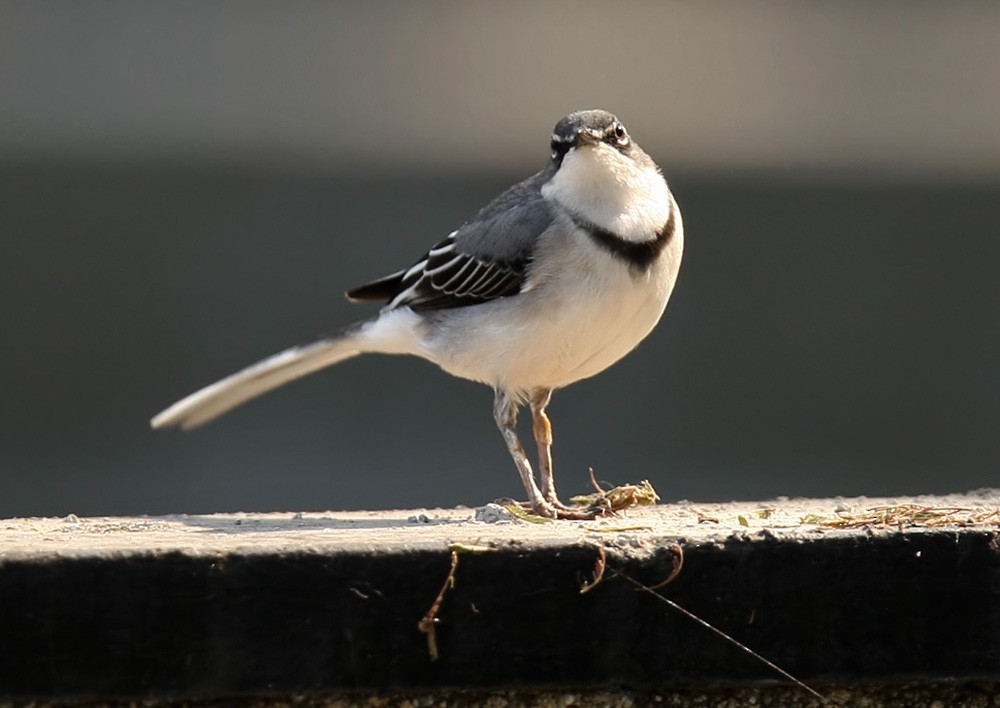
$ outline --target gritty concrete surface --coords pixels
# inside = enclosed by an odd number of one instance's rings
[[[113,554],[182,552],[186,554],[305,552],[325,553],[338,550],[381,552],[442,549],[451,544],[531,544],[543,546],[573,545],[582,541],[615,539],[635,547],[668,539],[694,544],[721,542],[734,537],[798,540],[849,537],[857,530],[832,528],[809,522],[894,504],[918,504],[937,508],[1000,509],[1000,490],[988,489],[966,494],[888,498],[780,499],[761,502],[701,503],[684,502],[631,509],[613,517],[588,522],[566,521],[533,523],[525,521],[486,523],[475,521],[476,510],[470,508],[296,513],[237,513],[151,517],[19,518],[0,520],[0,560]],[[867,532],[874,534],[897,533],[901,528],[872,526]],[[906,530],[917,534],[928,529],[916,523]],[[1000,523],[993,521],[982,527],[997,529]]]

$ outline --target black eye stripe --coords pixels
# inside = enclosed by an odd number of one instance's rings
[[[581,136],[587,142],[598,141],[607,144],[619,151],[624,152],[631,148],[631,140],[624,125],[618,122],[590,128],[582,127],[575,133],[554,132],[550,143],[552,159],[559,164],[567,153],[580,142]]]

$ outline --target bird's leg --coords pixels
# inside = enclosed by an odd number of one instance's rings
[[[537,389],[530,399],[530,408],[533,420],[533,430],[538,452],[539,471],[541,484],[541,493],[545,500],[555,507],[564,510],[569,508],[558,499],[554,482],[551,447],[553,441],[551,424],[545,410],[551,398],[552,389]]]
[[[494,417],[517,468],[529,497],[529,505],[536,514],[551,518],[589,520],[606,512],[601,508],[576,509],[565,506],[557,499],[553,482],[550,451],[551,441],[551,426],[543,411],[552,392],[536,395],[532,401],[535,436],[538,443],[543,474],[544,494],[536,482],[532,468],[517,435],[516,428],[518,405],[505,391],[495,389]]]
[[[545,499],[535,480],[533,471],[523,448],[517,436],[516,427],[518,404],[505,392],[497,387],[495,391],[494,410],[494,418],[517,468],[524,486],[528,494],[531,507],[538,513],[544,516],[555,517],[555,510]]]

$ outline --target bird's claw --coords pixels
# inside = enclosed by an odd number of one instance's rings
[[[522,510],[543,518],[567,520],[593,520],[602,516],[610,515],[614,513],[609,507],[601,505],[581,506],[568,506],[557,499],[553,502],[548,500],[537,502],[513,502],[517,507]]]

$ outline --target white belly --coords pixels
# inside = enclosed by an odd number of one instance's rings
[[[451,374],[515,392],[528,392],[537,388],[558,388],[601,372],[632,350],[648,335],[662,315],[675,282],[684,244],[681,224],[658,261],[647,272],[632,272],[626,263],[588,243],[584,246],[552,241],[544,246],[552,249],[549,257],[538,260],[547,264],[547,272],[534,272],[528,289],[520,295],[472,307],[442,312],[436,326],[429,329],[420,353]],[[587,235],[578,232],[566,238],[587,239]]]

